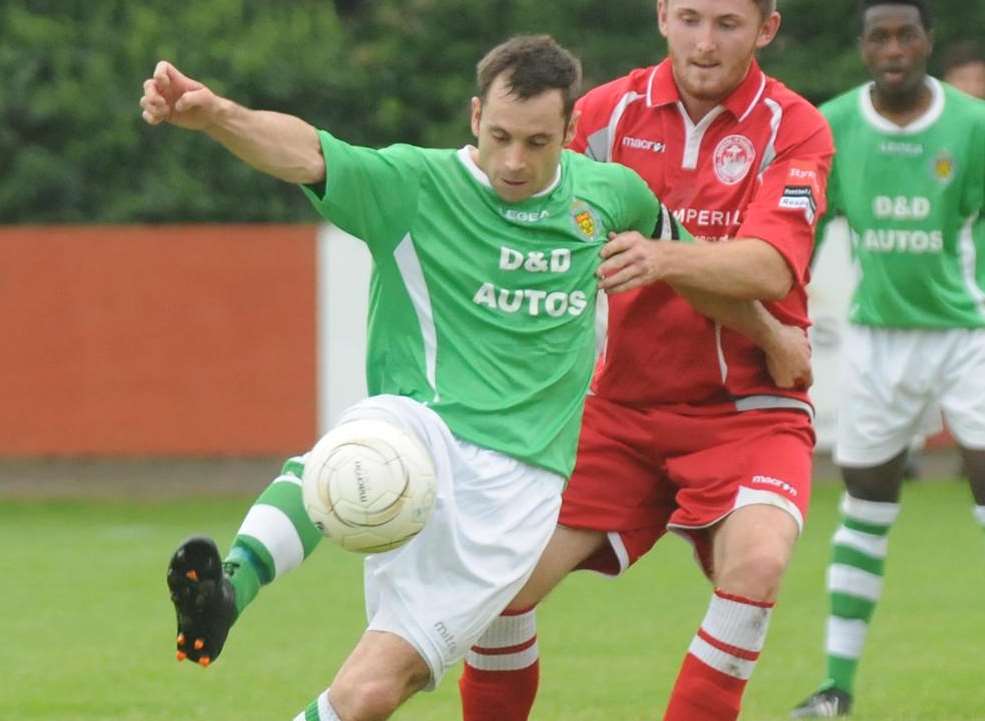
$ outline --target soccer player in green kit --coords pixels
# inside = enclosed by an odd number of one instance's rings
[[[143,117],[152,126],[163,122],[204,132],[254,168],[301,186],[321,215],[366,242],[373,257],[367,378],[371,397],[347,410],[340,422],[380,419],[417,438],[431,454],[437,474],[438,500],[426,527],[402,548],[367,557],[365,568],[368,628],[328,689],[296,717],[300,721],[373,721],[386,718],[416,691],[436,686],[448,668],[458,662],[525,583],[555,528],[563,486],[573,467],[582,409],[595,355],[595,313],[599,254],[610,233],[634,230],[666,239],[690,239],[633,171],[562,150],[574,131],[573,106],[581,73],[576,59],[547,36],[517,37],[492,50],[479,64],[470,120],[478,147],[439,150],[397,145],[377,150],[352,146],[294,116],[242,108],[162,61],[144,84]],[[219,655],[230,626],[262,587],[304,561],[322,537],[303,510],[300,486],[304,457],[292,459],[249,511],[224,562],[211,539],[192,538],[177,549],[168,567],[168,581],[178,618],[178,657],[207,666]],[[787,332],[754,304],[725,303],[720,312],[751,335]]]
[[[837,152],[828,188],[829,216],[844,215],[848,220],[859,277],[850,312],[850,330],[844,345],[843,390],[835,455],[847,487],[827,578],[831,605],[826,644],[828,679],[793,712],[794,718],[826,718],[847,715],[852,707],[854,678],[870,620],[881,593],[888,534],[898,514],[903,463],[909,443],[929,405],[938,402],[962,450],[975,501],[974,516],[985,527],[985,293],[980,285],[985,245],[985,104],[927,76],[926,66],[932,47],[930,10],[922,0],[863,1],[861,53],[873,81],[830,101],[820,109],[831,123]]]

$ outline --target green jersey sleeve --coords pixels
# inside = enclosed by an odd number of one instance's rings
[[[621,196],[623,203],[623,230],[635,230],[649,237],[666,240],[678,240],[684,242],[694,242],[691,234],[674,218],[672,214],[653,193],[644,180],[633,170],[625,167],[625,189]]]
[[[421,149],[407,145],[395,145],[379,150],[351,145],[336,138],[326,131],[318,131],[327,174],[323,186],[302,185],[302,189],[321,216],[367,244],[373,254],[391,252],[400,242],[411,226],[417,210],[424,159]]]

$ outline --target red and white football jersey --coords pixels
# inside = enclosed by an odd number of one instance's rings
[[[691,121],[680,99],[669,59],[656,66],[639,69],[589,92],[576,104],[581,116],[572,149],[601,161],[623,163],[638,172],[690,233],[706,239],[761,238],[782,253],[794,274],[795,284],[786,299],[766,306],[783,323],[808,327],[806,285],[816,223],[825,210],[825,189],[834,149],[829,127],[819,112],[808,102],[762,72],[755,61],[741,85],[697,124]],[[746,338],[703,317],[664,283],[609,297],[608,341],[593,382],[593,393],[628,405],[683,404],[687,406],[732,403],[740,410],[780,406],[808,408],[806,392],[777,389],[768,374],[763,353]]]

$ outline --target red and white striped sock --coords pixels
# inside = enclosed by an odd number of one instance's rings
[[[534,608],[521,611],[504,613],[493,621],[479,640],[466,655],[464,670],[459,682],[464,721],[527,721],[536,695],[539,681],[539,661]]]
[[[716,589],[703,622],[692,642],[673,689],[664,721],[733,721],[738,717],[745,686],[754,669],[765,640],[773,603],[748,599]]]

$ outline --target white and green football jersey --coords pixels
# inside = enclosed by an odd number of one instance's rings
[[[327,173],[326,188],[303,188],[322,216],[367,243],[375,262],[370,286],[367,379],[370,394],[400,394],[430,405],[460,438],[569,477],[573,468],[583,404],[593,366],[595,343],[596,272],[601,247],[610,231],[637,230],[650,235],[661,216],[661,205],[638,175],[621,165],[599,163],[565,150],[555,182],[545,191],[516,205],[500,200],[466,148],[437,150],[396,144],[381,151],[349,145],[321,131]]]
[[[879,115],[873,107],[869,83],[846,93],[820,107],[832,127],[837,154],[828,185],[829,218],[844,214],[851,230],[853,252],[860,274],[850,311],[850,319],[857,324],[897,328],[972,328],[985,326],[985,179],[985,104],[928,77],[933,99],[927,113],[902,129]]]

